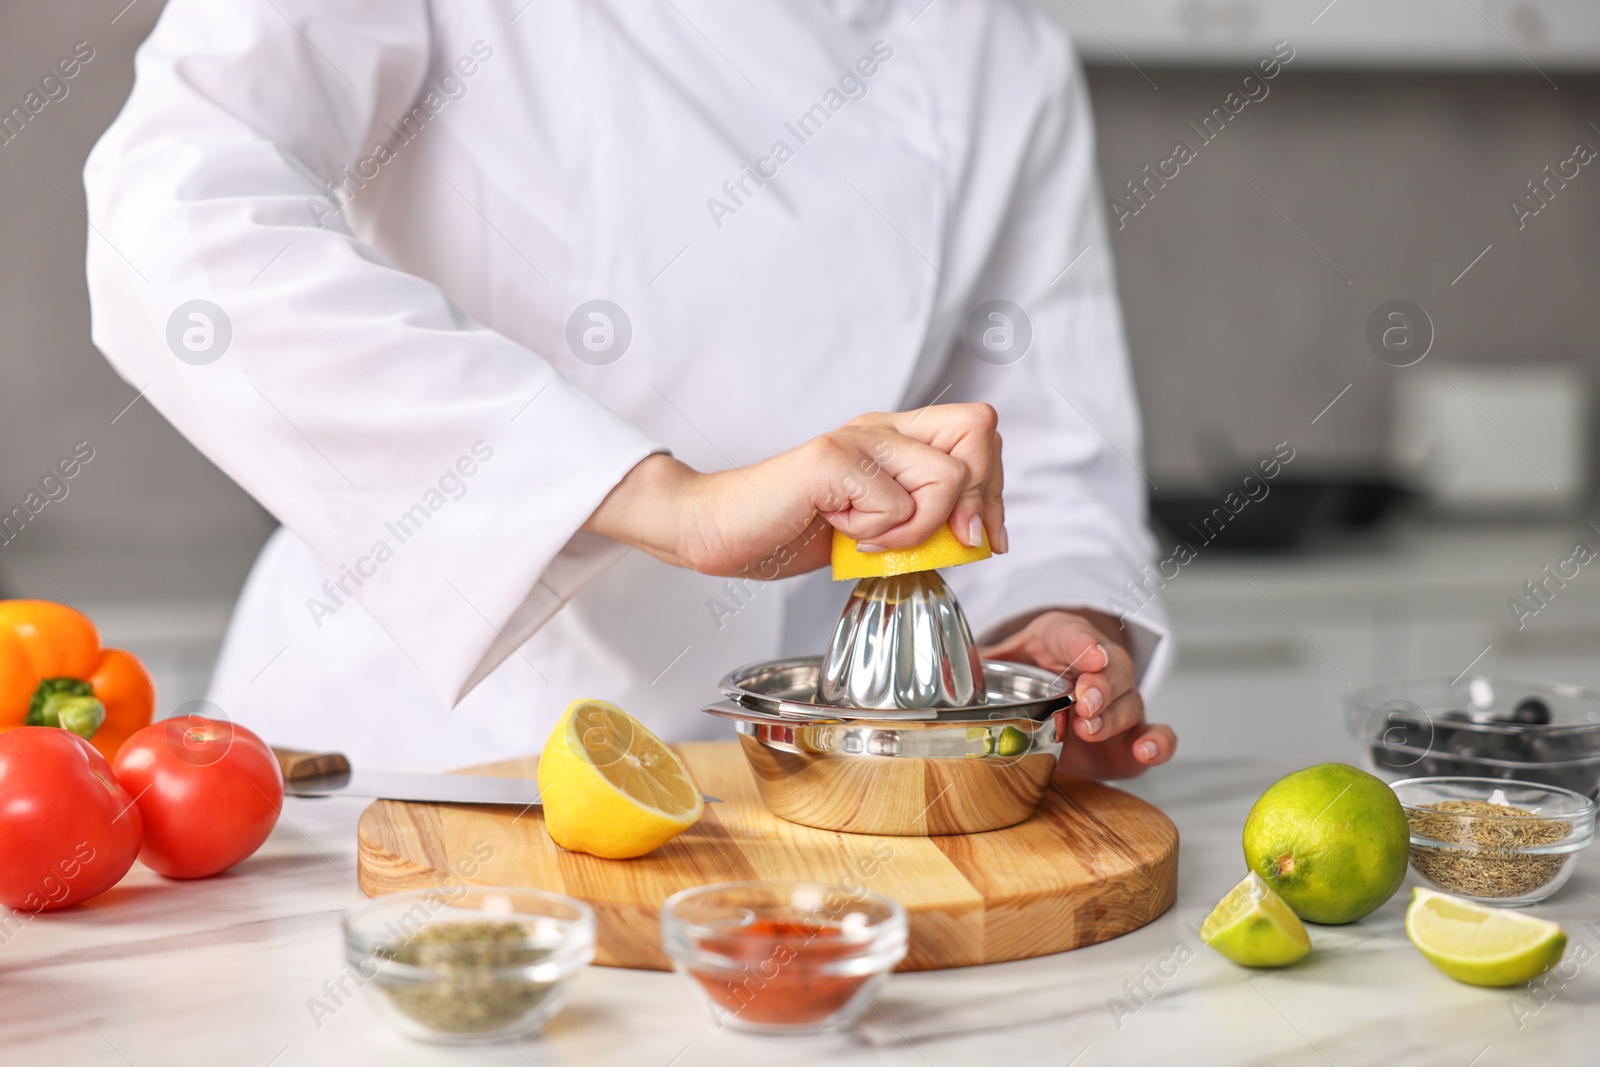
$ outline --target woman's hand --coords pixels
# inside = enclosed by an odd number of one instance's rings
[[[865,550],[915,547],[948,521],[957,539],[968,545],[980,544],[986,531],[992,548],[1003,553],[1007,546],[1002,498],[1001,446],[995,410],[987,404],[951,404],[892,414],[869,414],[777,456],[745,468],[702,475],[667,455],[651,455],[623,477],[583,528],[631,545],[669,563],[709,574],[769,579],[815,569],[830,560],[831,528],[842,530]]]
[[[1069,713],[1072,734],[1063,751],[1061,766],[1071,773],[1100,779],[1132,777],[1171,758],[1176,748],[1176,735],[1165,725],[1146,723],[1143,699],[1136,686],[1132,660],[1121,639],[1121,628],[1116,619],[1097,612],[1053,610],[1038,614],[995,643],[979,651],[984,658],[1027,662],[1062,675],[1071,682],[1076,703]]]

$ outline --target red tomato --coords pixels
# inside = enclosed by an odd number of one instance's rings
[[[143,863],[159,873],[172,878],[201,878],[226,870],[254,853],[273,829],[281,810],[284,791],[281,770],[269,747],[254,732],[228,722],[191,716],[160,721],[135,732],[119,749],[114,766],[116,777],[135,798],[144,823]]]
[[[128,871],[140,850],[142,817],[129,793],[119,784],[109,764],[86,740],[66,730],[53,727],[22,727],[0,734],[0,904],[28,912],[51,910],[84,901],[111,887]]]

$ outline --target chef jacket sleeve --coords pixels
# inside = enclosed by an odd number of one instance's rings
[[[579,528],[626,471],[661,447],[613,414],[529,350],[467,318],[435,284],[403,270],[348,229],[328,195],[392,122],[412,113],[433,77],[427,5],[421,0],[171,0],[136,60],[136,84],[124,110],[90,155],[85,174],[90,228],[88,262],[94,340],[122,376],[213,461],[311,546],[337,579],[304,595],[311,618],[358,598],[446,700],[455,703],[626,549]]]
[[[1171,656],[1170,628],[1156,593],[1161,582],[1147,521],[1140,421],[1115,289],[1111,253],[1095,170],[1094,133],[1086,86],[1066,42],[1040,18],[1051,43],[1048,89],[1026,135],[1030,148],[1020,156],[996,239],[965,308],[939,389],[950,382],[947,399],[991,402],[1001,416],[1009,552],[980,565],[953,569],[948,576],[977,630],[1047,607],[1087,607],[1121,617],[1144,692],[1156,686]]]

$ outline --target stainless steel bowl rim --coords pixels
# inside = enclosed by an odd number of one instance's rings
[[[723,677],[718,688],[736,704],[752,712],[764,712],[788,721],[830,721],[861,720],[884,723],[909,722],[999,722],[1008,719],[1042,721],[1075,702],[1068,685],[1057,675],[1038,667],[998,660],[983,660],[988,701],[962,708],[906,709],[850,708],[819,703],[815,699],[821,669],[822,656],[802,656],[763,661],[742,666]],[[789,675],[790,680],[780,685],[773,679]],[[795,677],[811,679],[809,683],[793,681]],[[799,699],[800,693],[807,693],[814,699]]]
[[[948,731],[966,736],[970,729],[979,724],[1000,728],[1010,724],[1031,730],[1045,727],[1050,720],[1019,716],[989,719],[936,720],[899,718],[890,720],[852,717],[819,718],[788,716],[749,707],[733,700],[724,700],[704,706],[701,712],[732,721],[800,728],[832,726],[858,732],[885,731]]]

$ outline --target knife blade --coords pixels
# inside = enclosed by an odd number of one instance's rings
[[[536,779],[514,777],[373,770],[352,767],[342,754],[273,748],[285,780],[285,795],[313,798],[346,796],[416,802],[471,804],[529,807],[540,805],[540,792]],[[705,803],[718,803],[718,798],[705,796]]]

